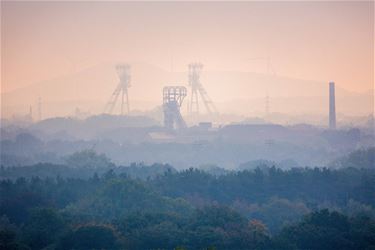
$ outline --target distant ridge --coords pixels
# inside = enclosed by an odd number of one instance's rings
[[[325,104],[327,96],[327,82],[302,80],[287,77],[248,72],[222,71],[202,71],[202,82],[209,93],[214,102],[218,104],[219,111],[226,112],[262,112],[264,108],[264,100],[267,90],[270,97],[271,110],[289,112],[314,112],[325,113]],[[45,117],[67,115],[71,115],[76,108],[96,114],[101,113],[108,98],[118,82],[117,75],[114,68],[115,63],[104,63],[83,70],[73,74],[33,84],[10,92],[2,93],[2,109],[3,115],[8,116],[13,113],[23,113],[27,112],[29,105],[35,105],[37,98],[42,97]],[[162,87],[169,84],[187,85],[187,72],[170,72],[150,64],[137,62],[132,64],[132,86],[129,90],[129,97],[132,104],[132,108],[142,110],[151,109],[160,104]],[[338,113],[370,112],[373,108],[373,90],[369,90],[363,93],[354,93],[341,88],[339,82],[336,89],[338,106]],[[249,110],[243,110],[247,106]]]

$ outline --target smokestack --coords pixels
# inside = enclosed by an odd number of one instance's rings
[[[335,84],[332,80],[330,83],[329,81],[329,128],[332,129],[336,129],[336,118],[335,101]]]

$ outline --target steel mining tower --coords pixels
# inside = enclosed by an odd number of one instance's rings
[[[130,65],[128,64],[118,64],[120,65],[116,65],[116,70],[118,74],[120,82],[119,83],[114,91],[111,96],[110,99],[106,105],[103,113],[107,113],[111,114],[112,113],[118,99],[120,95],[121,97],[121,113],[119,114],[123,115],[124,113],[124,106],[126,106],[126,111],[128,115],[129,113],[129,107],[128,88],[131,86],[130,83],[131,78],[130,73]]]
[[[180,108],[182,104],[183,100],[187,96],[187,91],[186,87],[182,86],[167,86],[163,88],[163,101],[164,121],[164,125],[167,129],[172,130],[175,128],[180,129],[186,128],[186,125],[184,121],[180,112]]]
[[[208,113],[217,113],[217,110],[215,106],[207,94],[207,93],[200,81],[200,74],[202,70],[203,66],[201,63],[192,63],[188,65],[189,72],[188,75],[189,86],[191,86],[191,98],[189,108],[188,110],[190,115],[197,114],[199,114],[199,98],[198,96],[200,95]]]
[[[336,129],[336,117],[335,100],[335,83],[331,81],[330,83],[329,81],[329,128],[332,129]]]

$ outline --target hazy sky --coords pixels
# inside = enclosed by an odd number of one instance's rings
[[[244,2],[231,3],[217,2],[164,3],[154,2],[135,3],[123,2],[7,2],[1,1],[1,51],[2,67],[1,92],[7,92],[37,82],[54,78],[108,61],[143,61],[171,70],[184,71],[188,62],[198,60],[204,63],[207,70],[265,71],[265,61],[251,59],[269,57],[277,74],[310,80],[334,80],[342,87],[352,91],[365,91],[373,87],[374,65],[374,5],[373,1],[363,2]]]

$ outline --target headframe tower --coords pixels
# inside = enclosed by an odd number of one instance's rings
[[[126,111],[128,115],[130,110],[129,107],[128,89],[131,85],[130,84],[131,79],[130,70],[130,65],[128,64],[120,64],[116,65],[116,70],[119,77],[119,83],[114,91],[111,96],[110,99],[106,105],[103,113],[107,113],[112,114],[113,110],[116,105],[119,96],[121,96],[121,109],[120,114],[124,116],[124,108],[126,108]]]
[[[172,130],[175,128],[180,129],[186,128],[186,124],[181,115],[180,110],[183,101],[187,94],[187,89],[183,86],[167,86],[163,88],[163,103],[164,121],[164,125],[167,129]]]
[[[217,113],[217,109],[212,101],[209,97],[200,80],[200,75],[203,68],[203,64],[199,63],[192,63],[188,65],[189,72],[188,73],[188,79],[189,85],[191,88],[191,96],[190,103],[188,111],[190,115],[197,114],[199,114],[199,94],[203,102],[208,113]]]

